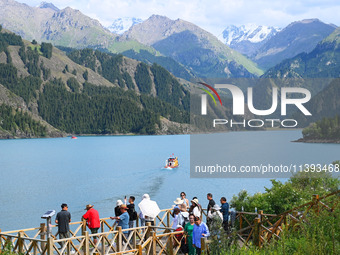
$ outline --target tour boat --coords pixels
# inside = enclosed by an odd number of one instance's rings
[[[165,164],[165,168],[175,168],[179,167],[179,165],[178,158],[174,156],[174,154],[171,155],[173,156],[171,156],[166,160]]]

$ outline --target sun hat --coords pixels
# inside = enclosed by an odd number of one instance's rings
[[[197,205],[199,205],[199,202],[197,198],[190,201],[194,203]]]
[[[120,208],[127,210],[128,209],[127,205],[123,204],[119,206],[121,207]]]
[[[185,202],[181,199],[180,198],[176,198],[176,201],[175,199],[174,204],[179,205],[184,203]]]
[[[89,204],[85,206],[87,207],[83,210],[88,210],[92,208],[94,206],[90,204]]]
[[[212,208],[214,210],[219,211],[221,209],[219,205],[215,204]]]
[[[144,194],[142,197],[142,199],[150,199],[150,196],[148,194]]]
[[[117,206],[121,206],[123,204],[122,200],[117,200],[116,205]]]

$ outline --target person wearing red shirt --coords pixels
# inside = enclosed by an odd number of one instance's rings
[[[98,229],[100,228],[100,220],[98,211],[93,208],[93,205],[89,204],[90,205],[86,205],[86,209],[84,209],[88,211],[82,216],[82,219],[84,219],[87,221],[87,225],[91,231],[91,235],[92,234],[98,233]],[[97,242],[97,236],[94,236],[93,238],[94,242],[95,246]]]

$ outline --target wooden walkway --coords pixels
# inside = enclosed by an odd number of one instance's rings
[[[183,231],[175,232],[170,226],[172,219],[171,213],[172,209],[162,210],[156,219],[153,226],[149,223],[145,226],[138,226],[134,228],[123,230],[131,233],[126,237],[123,233],[121,227],[116,227],[109,218],[104,218],[100,220],[101,224],[100,233],[94,234],[90,234],[87,230],[85,221],[70,223],[70,238],[62,239],[57,239],[58,233],[49,238],[46,235],[46,227],[43,222],[39,228],[34,228],[2,232],[0,230],[0,250],[9,245],[11,250],[15,252],[27,255],[37,255],[68,254],[68,255],[101,254],[177,254],[180,249],[180,241],[174,236],[178,234],[183,234]],[[52,233],[57,231],[57,225],[52,225]],[[93,238],[97,236],[97,243],[95,246]]]
[[[180,242],[175,235],[184,233],[183,231],[175,232],[170,226],[172,219],[171,213],[173,209],[165,209],[159,214],[155,220],[154,225],[140,226],[123,231],[130,231],[129,235],[126,237],[120,227],[115,228],[110,218],[101,219],[101,224],[100,233],[90,235],[86,228],[86,221],[70,223],[70,238],[64,239],[58,239],[57,226],[52,225],[52,232],[57,233],[49,239],[46,235],[46,228],[45,224],[41,224],[38,228],[25,229],[5,232],[0,232],[0,250],[7,246],[14,252],[26,255],[90,255],[133,254],[137,255],[148,254],[167,254],[171,255],[180,253]],[[312,201],[280,214],[266,214],[261,211],[259,213],[241,212],[236,212],[236,230],[230,235],[236,235],[239,242],[246,246],[252,244],[261,247],[273,239],[280,239],[280,234],[284,228],[289,230],[295,228],[299,222],[304,222],[308,220],[308,215],[312,209],[318,214],[321,210],[326,210],[332,213],[336,205],[339,201],[340,190],[322,197],[314,195]],[[209,245],[210,241],[202,238],[202,250],[209,254]],[[93,241],[94,236],[98,238],[96,246]],[[204,209],[204,217],[206,217],[206,212]]]

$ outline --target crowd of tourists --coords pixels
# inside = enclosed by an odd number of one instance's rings
[[[225,197],[220,198],[221,206],[215,202],[211,193],[206,194],[208,201],[206,223],[202,221],[203,211],[202,207],[197,197],[193,197],[190,201],[186,198],[185,192],[181,192],[179,197],[174,200],[173,209],[171,213],[173,217],[171,227],[175,232],[184,230],[184,239],[180,234],[181,246],[181,250],[190,255],[201,255],[201,237],[210,237],[210,230],[213,226],[222,227],[228,234],[229,228],[228,222],[229,214],[229,205]],[[148,222],[154,226],[155,219],[160,212],[159,208],[156,201],[151,200],[149,194],[144,194],[141,201],[138,205],[138,214],[135,205],[135,197],[124,198],[124,202],[121,200],[117,200],[114,210],[114,216],[110,217],[116,225],[121,227],[127,239],[131,229],[135,226],[137,220],[140,219],[140,226],[145,226]],[[71,215],[68,209],[68,205],[64,203],[61,206],[62,210],[56,215],[55,221],[58,226],[59,239],[69,238],[69,222],[71,222]],[[86,213],[82,216],[91,232],[91,234],[97,234],[100,227],[100,221],[99,214],[92,204],[88,204],[85,209]],[[93,236],[93,241],[96,246],[97,243],[97,237]]]

